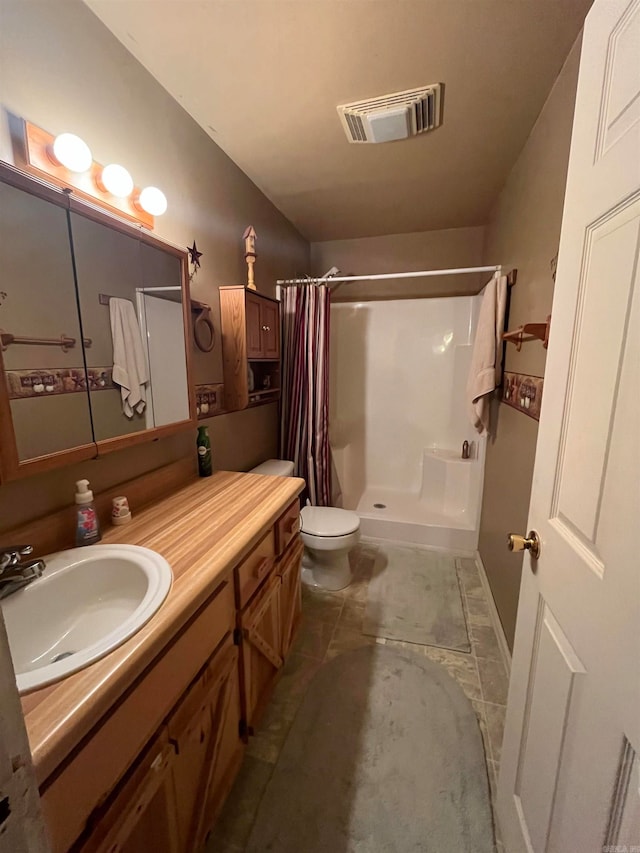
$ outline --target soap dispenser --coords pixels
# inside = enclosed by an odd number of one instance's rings
[[[76,482],[76,487],[75,502],[77,506],[76,519],[76,533],[75,538],[76,546],[82,546],[94,544],[101,539],[101,535],[98,517],[94,502],[93,493],[89,488],[89,480],[83,479]]]

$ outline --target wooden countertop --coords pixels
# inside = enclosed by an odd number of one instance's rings
[[[101,718],[159,654],[178,631],[206,600],[220,582],[246,555],[304,487],[304,480],[219,471],[210,478],[196,479],[177,491],[137,512],[130,524],[118,527],[109,526],[103,533],[102,543],[134,544],[150,548],[165,557],[172,567],[174,580],[167,598],[158,611],[142,629],[120,647],[81,671],[55,684],[22,697],[23,710],[38,782],[41,786]]]

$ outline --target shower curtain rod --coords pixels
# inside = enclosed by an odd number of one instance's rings
[[[357,281],[369,281],[391,279],[411,278],[472,273],[491,272],[500,272],[502,268],[501,264],[492,266],[484,266],[463,268],[405,272],[394,274],[355,275],[349,276],[335,276],[319,278],[311,277],[300,279],[277,280],[276,284],[280,286],[285,285],[328,284],[340,282],[345,283]]]

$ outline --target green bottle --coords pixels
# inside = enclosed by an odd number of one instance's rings
[[[206,477],[212,475],[212,460],[211,445],[207,426],[199,426],[197,440],[198,466],[199,476]]]

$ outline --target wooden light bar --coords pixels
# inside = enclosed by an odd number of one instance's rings
[[[74,173],[56,162],[51,153],[55,136],[31,123],[24,121],[26,159],[24,170],[39,178],[43,178],[64,189],[71,189],[73,194],[100,206],[126,219],[150,230],[154,230],[154,217],[134,204],[133,199],[139,195],[140,190],[137,186],[127,198],[119,198],[101,188],[101,177],[103,166],[95,161],[85,173]]]

